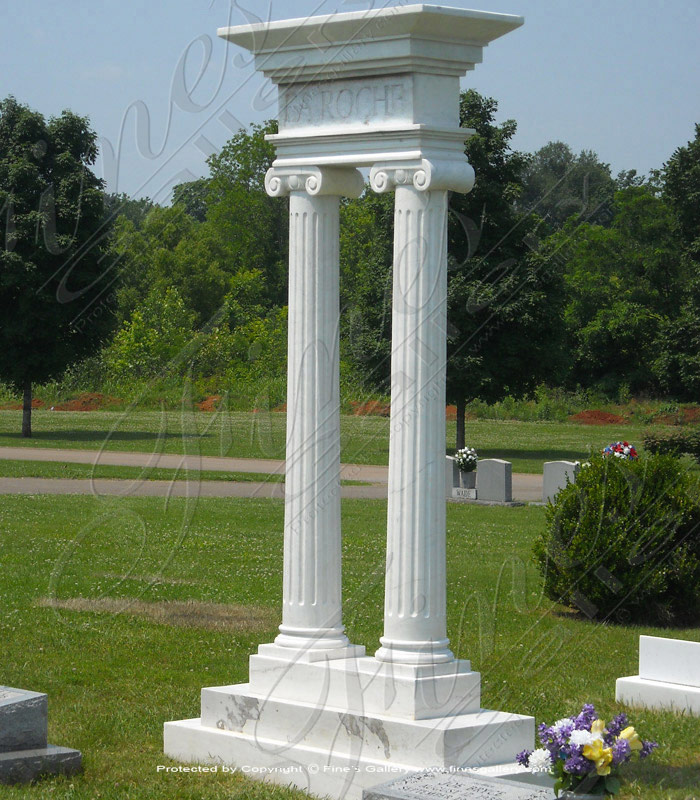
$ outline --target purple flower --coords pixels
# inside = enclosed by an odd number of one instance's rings
[[[585,775],[595,769],[595,763],[586,758],[580,754],[571,755],[564,763],[564,771],[569,774],[579,776]]]
[[[527,768],[528,764],[529,756],[531,755],[532,751],[526,749],[520,752],[516,755],[515,759],[518,764]]]
[[[624,739],[618,739],[612,746],[612,761],[613,765],[618,765],[626,762],[631,757],[631,748],[629,742]]]
[[[606,727],[608,733],[615,737],[619,736],[620,732],[629,725],[628,717],[624,712],[615,716],[612,720]]]
[[[581,713],[577,717],[573,718],[574,728],[578,730],[590,730],[592,723],[599,717],[592,704],[585,704],[582,709]]]
[[[640,758],[645,758],[651,754],[653,750],[658,747],[658,743],[651,741],[642,741],[642,748],[639,752]]]

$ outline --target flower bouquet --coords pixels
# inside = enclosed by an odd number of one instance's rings
[[[622,442],[619,441],[606,446],[602,452],[602,456],[613,456],[630,460],[634,460],[638,458],[638,454],[635,447],[626,441]]]
[[[586,704],[579,715],[559,720],[549,727],[543,723],[538,727],[538,736],[543,748],[532,751],[524,750],[515,757],[518,763],[529,768],[533,772],[546,772],[555,779],[554,789],[557,796],[562,792],[569,797],[586,794],[601,796],[614,795],[620,789],[620,781],[617,774],[620,767],[631,759],[633,753],[638,753],[641,758],[647,757],[658,745],[654,742],[641,740],[624,713],[619,714],[608,724],[599,719],[593,705]]]
[[[476,470],[477,466],[477,453],[474,448],[466,447],[457,451],[455,455],[455,461],[458,467],[461,472],[472,472]]]

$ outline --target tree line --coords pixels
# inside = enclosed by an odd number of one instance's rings
[[[91,170],[98,150],[88,119],[66,112],[50,121],[10,97],[0,103],[0,202],[3,244],[0,254],[0,303],[3,313],[0,379],[22,391],[30,410],[32,384],[63,376],[87,388],[120,394],[153,379],[191,380],[204,392],[243,391],[257,404],[262,391],[272,405],[283,402],[286,353],[287,202],[266,196],[263,178],[275,155],[264,135],[277,129],[274,121],[239,131],[208,163],[208,176],[175,187],[170,207],[107,192]],[[451,194],[448,236],[448,400],[458,408],[458,446],[464,441],[464,412],[469,401],[527,395],[540,383],[571,389],[594,388],[615,399],[640,394],[696,400],[700,389],[700,130],[647,177],[630,170],[617,175],[590,150],[576,154],[563,142],[551,142],[532,155],[513,149],[516,121],[496,122],[497,102],[470,90],[460,96],[460,124],[475,130],[464,146],[478,179],[470,195]],[[350,393],[388,394],[390,364],[393,197],[370,192],[341,204],[341,375]]]

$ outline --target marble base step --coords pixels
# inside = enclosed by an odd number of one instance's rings
[[[480,766],[513,760],[516,753],[532,744],[533,732],[531,718],[480,709],[471,713],[424,720],[404,719],[387,715],[357,714],[338,707],[281,699],[275,696],[264,696],[252,692],[248,684],[207,688],[202,690],[201,727],[244,734],[255,740],[280,740],[288,745],[325,749],[342,756],[367,758],[410,765],[414,768]]]
[[[402,762],[396,752],[405,752],[400,748],[395,749],[391,760],[376,757],[377,747],[371,745],[372,736],[382,741],[376,733],[367,736],[350,734],[354,747],[353,751],[342,753],[336,739],[327,740],[322,747],[314,747],[301,740],[289,739],[284,731],[279,730],[274,738],[263,737],[254,730],[239,732],[203,726],[201,718],[164,723],[164,751],[167,756],[182,762],[213,764],[257,778],[284,785],[293,785],[315,796],[351,800],[361,800],[363,790],[384,783],[393,777],[408,774],[424,767],[431,758],[419,747]],[[534,719],[527,717],[484,711],[482,728],[472,720],[470,746],[462,752],[466,759],[473,758],[477,766],[512,761],[517,752],[532,745],[534,737]],[[413,721],[425,735],[430,724]],[[370,731],[375,721],[366,722],[360,733]],[[433,760],[432,766],[444,766],[444,759]]]
[[[43,775],[63,774],[70,775],[79,772],[82,767],[82,756],[80,751],[68,748],[48,745],[43,748],[0,753],[0,784],[15,784],[28,783]]]
[[[480,673],[472,671],[469,660],[460,660],[427,666],[394,664],[367,657],[309,663],[305,660],[291,661],[278,656],[279,648],[269,645],[262,645],[258,654],[250,657],[249,690],[256,695],[342,709],[357,714],[380,714],[418,720],[476,712],[480,710]]]
[[[659,709],[666,709],[700,716],[700,688],[681,684],[648,679],[637,676],[631,676],[617,679],[616,684],[616,700],[627,705]]]

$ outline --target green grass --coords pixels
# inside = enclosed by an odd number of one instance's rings
[[[280,413],[223,412],[219,414],[143,411],[55,412],[36,410],[34,414],[34,436],[23,440],[19,432],[21,411],[0,411],[0,446],[57,447],[154,452],[251,458],[284,459],[286,414]],[[543,461],[585,459],[591,451],[598,451],[613,440],[626,439],[640,447],[644,431],[650,426],[632,424],[616,426],[585,426],[575,423],[474,420],[467,423],[467,443],[476,447],[480,457],[497,457],[512,461],[516,472],[540,473]],[[346,463],[387,465],[389,450],[389,418],[342,416],[341,421],[342,460]],[[453,452],[456,423],[448,421],[446,439],[447,452]]]
[[[239,482],[283,482],[284,475],[262,473],[218,471],[210,470],[180,470],[164,468],[145,468],[99,464],[95,465],[88,464],[0,459],[0,477],[24,477],[103,480],[108,479],[143,480],[178,480],[191,479]]]
[[[158,775],[156,765],[169,763],[162,754],[162,723],[198,715],[199,688],[246,681],[248,654],[273,637],[280,612],[283,505],[280,500],[246,500],[6,496],[0,498],[0,543],[4,567],[0,573],[1,672],[3,683],[50,693],[50,741],[83,750],[85,774],[69,779],[51,779],[32,787],[3,789],[4,797],[120,800],[124,798],[210,800],[229,798],[304,798],[302,793],[249,782],[240,775]],[[482,673],[483,706],[536,715],[537,721],[552,721],[577,711],[584,702],[594,702],[606,719],[621,709],[614,701],[615,678],[636,672],[639,633],[679,636],[700,641],[700,629],[675,631],[596,624],[556,607],[541,596],[541,581],[530,557],[531,544],[544,522],[543,508],[491,508],[448,504],[448,631],[456,654],[469,658]],[[386,502],[365,500],[343,502],[345,620],[351,640],[375,650],[381,631]],[[620,797],[679,800],[696,795],[700,774],[697,751],[698,721],[664,712],[638,711],[631,715],[641,734],[662,744],[650,763],[634,765]],[[262,614],[263,623],[253,630],[210,630],[195,607],[186,627],[123,614],[41,607],[39,600],[51,596],[64,601],[70,598],[125,598],[147,603],[190,601],[243,606]]]
[[[140,480],[186,480],[244,482],[284,482],[284,476],[280,474],[207,470],[180,470],[165,468],[150,468],[97,464],[79,464],[57,462],[4,459],[0,458],[0,477],[21,478],[30,477],[42,478],[85,479],[100,480],[109,479]],[[342,480],[341,485],[372,485],[364,481]]]

